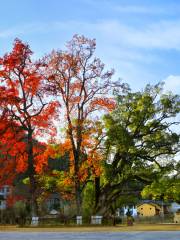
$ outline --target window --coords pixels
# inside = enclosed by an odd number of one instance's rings
[[[150,210],[152,209],[151,207]]]

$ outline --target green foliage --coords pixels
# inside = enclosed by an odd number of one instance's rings
[[[29,185],[30,182],[28,181],[30,181],[28,176],[27,178],[25,178],[22,180],[23,184],[28,185]]]
[[[15,212],[15,214],[19,216],[19,217],[23,217],[27,216],[28,212],[27,214],[27,210],[26,205],[24,201],[18,201],[14,204],[13,208]]]
[[[142,194],[143,198],[151,198],[156,200],[163,199],[166,201],[168,200],[172,200],[178,202],[180,202],[180,179],[173,178],[169,177],[165,178],[162,178],[157,181],[154,182],[150,185],[148,185],[143,189]]]
[[[46,174],[40,175],[38,180],[44,192],[52,193],[54,192],[71,193],[72,189],[72,186],[64,184],[64,180],[65,178],[66,172],[62,171],[54,170],[50,173],[52,174]]]
[[[124,195],[135,194],[142,189],[145,185],[149,185],[155,180],[157,180],[169,171],[173,170],[174,164],[173,158],[180,149],[179,135],[172,128],[180,123],[175,121],[175,118],[180,111],[180,99],[178,95],[174,95],[170,93],[166,94],[162,93],[163,84],[160,83],[154,86],[147,85],[143,92],[132,92],[128,87],[120,94],[119,92],[117,96],[117,104],[116,108],[112,113],[105,116],[104,119],[107,132],[107,138],[105,143],[107,151],[106,153],[107,157],[112,156],[111,164],[105,164],[105,172],[106,182],[101,189],[99,209],[101,208],[103,199],[107,207]]]
[[[87,184],[84,190],[83,195],[83,202],[82,206],[83,214],[84,217],[88,217],[92,215],[94,208],[94,186],[91,182]]]

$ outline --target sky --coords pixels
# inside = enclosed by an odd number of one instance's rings
[[[23,41],[28,43],[35,54],[34,58],[39,58],[52,51],[52,49],[63,49],[66,42],[70,40],[74,34],[84,35],[89,38],[95,38],[97,43],[96,56],[101,58],[108,69],[114,68],[116,72],[113,79],[121,78],[123,82],[128,82],[133,90],[141,90],[148,83],[155,84],[160,81],[165,81],[165,89],[180,94],[180,0],[78,0],[10,0],[1,1],[0,26],[0,56],[11,50],[14,39],[19,38]]]

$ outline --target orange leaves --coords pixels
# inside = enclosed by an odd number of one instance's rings
[[[28,172],[42,172],[47,163],[47,157],[44,153],[45,147],[35,139],[42,137],[48,134],[50,137],[55,135],[55,129],[53,125],[53,118],[57,117],[56,111],[57,107],[57,102],[51,102],[51,99],[46,98],[46,93],[44,89],[44,78],[42,74],[43,65],[32,62],[31,59],[32,52],[28,45],[17,39],[14,42],[13,50],[0,59],[0,90],[5,90],[0,96],[0,114],[4,112],[6,118],[0,119],[0,135],[1,133],[0,151],[3,156],[0,161],[4,163],[2,173],[5,177],[5,170],[10,176],[14,176],[20,172],[24,172],[27,170],[31,170]]]
[[[63,182],[65,186],[72,186],[74,182],[69,176],[66,176]]]
[[[18,155],[20,154],[16,153],[17,157],[16,162],[16,169],[17,173],[22,173],[26,171],[28,166],[27,157],[28,159],[27,153],[23,152],[25,153]]]
[[[79,181],[79,186],[85,183],[89,179],[101,174],[101,164],[103,157],[100,147],[103,136],[103,132],[101,126],[98,121],[101,117],[103,111],[112,111],[115,107],[115,102],[111,94],[111,77],[114,71],[105,71],[105,66],[100,59],[93,56],[96,48],[96,43],[94,39],[89,39],[83,36],[75,35],[72,40],[68,42],[66,51],[54,51],[42,60],[36,63],[31,60],[32,52],[28,45],[17,39],[15,40],[12,52],[0,59],[0,90],[5,93],[0,93],[0,114],[3,113],[3,117],[0,116],[0,134],[3,133],[0,149],[6,158],[7,164],[4,165],[4,169],[11,173],[12,179],[14,175],[13,167],[17,173],[26,171],[33,180],[33,174],[42,173],[47,167],[48,158],[55,158],[61,156],[68,155],[69,159],[69,171],[65,173],[64,184],[68,186],[74,186]],[[57,134],[54,125],[54,120],[58,121],[60,109],[62,108],[61,114],[64,122],[60,122],[60,128],[66,127],[66,135],[61,143],[48,146],[37,141],[43,138],[49,138],[49,143],[53,143],[54,138]]]
[[[82,36],[75,35],[71,41],[67,45],[67,51],[53,51],[52,54],[45,58],[44,62],[45,61],[47,65],[47,69],[46,74],[49,81],[49,90],[54,93],[61,97],[63,103],[68,110],[69,114],[74,115],[70,117],[78,116],[78,111],[81,111],[80,115],[84,118],[93,111],[104,109],[108,110],[112,110],[114,107],[114,101],[107,95],[110,90],[110,86],[111,84],[110,79],[114,71],[104,71],[104,65],[99,58],[93,58],[93,53],[94,53],[96,44],[94,38],[93,40],[86,38]]]
[[[7,54],[1,59],[0,72],[0,79],[1,83],[6,89],[6,101],[9,105],[5,107],[9,110],[10,116],[16,124],[21,125],[26,130],[30,128],[34,129],[41,128],[48,129],[51,124],[49,120],[53,118],[53,114],[54,114],[56,110],[57,104],[54,102],[48,105],[48,99],[45,99],[44,82],[44,78],[42,72],[43,64],[37,64],[32,62],[31,59],[32,52],[27,44],[22,43],[20,40],[16,39],[14,43],[13,49],[11,53]]]
[[[9,177],[12,176],[14,177],[17,173],[22,172],[24,172],[27,168],[27,160],[26,147],[27,147],[25,142],[23,141],[24,137],[24,133],[20,131],[19,131],[17,126],[13,126],[14,131],[10,128],[9,128],[2,134],[1,135],[0,149],[1,155],[0,161],[2,169],[1,168],[3,176],[5,177],[6,173]]]
[[[56,135],[56,130],[53,126],[52,121],[53,119],[57,119],[58,114],[57,113],[57,106],[59,106],[58,102],[56,101],[54,101],[48,104],[49,105],[44,106],[43,110],[38,114],[31,118],[31,123],[32,121],[33,126],[36,126],[35,135],[39,135],[42,136],[46,133],[47,133],[52,136],[54,136],[55,133]]]
[[[22,43],[21,41],[16,39],[14,43],[13,49],[11,53],[5,55],[1,60],[0,80],[2,84],[6,87],[6,101],[11,106],[7,106],[10,110],[9,112],[11,116],[17,124],[23,125],[23,129],[30,128],[42,128],[46,129],[50,126],[50,122],[56,109],[57,104],[53,103],[49,105],[47,99],[45,101],[44,83],[44,79],[42,75],[42,64],[37,64],[32,62],[30,58],[32,54],[32,52],[27,44]]]
[[[40,85],[42,80],[42,76],[38,75],[36,71],[35,74],[32,70],[32,72],[23,71],[23,74],[26,75],[26,81],[24,83],[24,88],[25,92],[27,92],[31,93],[32,96],[35,96],[38,91],[39,87],[41,87]]]
[[[109,97],[110,98],[106,97],[102,98],[98,97],[99,98],[95,98],[91,103],[91,107],[89,107],[93,109],[98,107],[98,108],[106,110],[111,111],[115,109],[116,104],[114,99]]]
[[[17,38],[14,42],[14,46],[12,51],[10,54],[6,54],[2,60],[1,58],[1,64],[5,66],[5,70],[8,71],[10,71],[16,69],[20,69],[22,70],[27,62],[27,60],[30,64],[30,57],[32,54],[32,52],[27,44],[22,43],[22,41],[18,39]]]
[[[61,145],[61,149],[69,153],[70,163],[70,173],[73,174],[82,181],[86,181],[91,175],[99,175],[101,171],[100,163],[102,159],[102,157],[98,150],[98,146],[101,140],[102,131],[97,126],[92,124],[91,120],[95,117],[100,118],[100,110],[112,111],[115,107],[115,101],[110,97],[111,83],[110,79],[114,71],[104,71],[104,65],[99,58],[93,57],[94,52],[96,47],[96,43],[94,39],[89,39],[83,36],[75,35],[72,40],[68,42],[66,51],[53,51],[52,54],[45,58],[44,60],[47,66],[46,73],[49,86],[48,88],[50,93],[58,97],[63,109],[65,109],[64,119],[66,120],[67,131],[66,140]]]

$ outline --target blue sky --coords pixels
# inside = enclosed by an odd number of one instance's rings
[[[166,89],[180,94],[180,0],[77,0],[70,0],[66,1],[56,0],[7,0],[1,2],[0,27],[0,56],[11,49],[13,40],[17,37],[30,44],[31,48],[35,53],[35,56],[39,58],[53,49],[62,49],[67,41],[71,39],[74,34],[83,34],[88,37],[97,39],[97,48],[96,55],[101,58],[108,68],[114,68],[116,72],[114,78],[120,78],[129,83],[133,89],[137,90],[141,89],[148,83],[156,83],[159,81],[164,80],[166,84]]]

